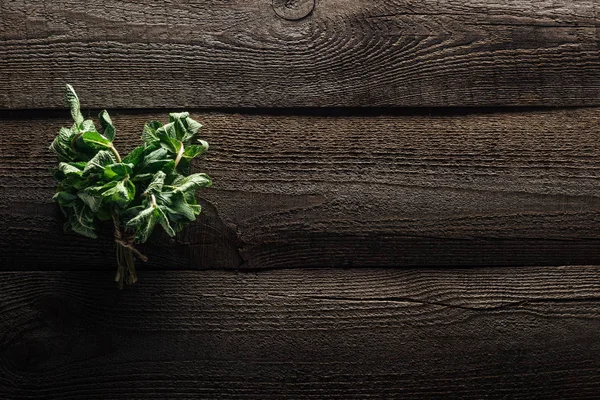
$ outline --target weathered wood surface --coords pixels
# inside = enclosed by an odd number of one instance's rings
[[[599,109],[581,109],[490,112],[426,112],[414,115],[275,115],[214,113],[192,114],[204,123],[203,133],[211,145],[208,156],[193,167],[209,173],[215,180],[214,187],[200,192],[206,209],[200,219],[172,241],[163,233],[141,248],[152,258],[145,268],[260,268],[331,266],[471,265],[549,265],[600,263],[600,174],[598,137]],[[109,235],[98,241],[63,234],[61,215],[51,199],[55,185],[48,170],[56,164],[47,146],[61,124],[69,124],[66,110],[30,120],[32,112],[5,113],[0,126],[0,265],[3,270],[114,268],[113,244]],[[166,117],[160,114],[131,113],[115,115],[118,148],[129,150],[138,144],[140,130],[146,120]]]
[[[56,399],[243,398],[353,398],[570,399],[596,399],[600,390],[600,266],[553,267],[448,269],[323,269],[266,271],[257,274],[220,271],[159,271],[142,273],[140,283],[121,292],[112,287],[109,272],[0,272],[0,398]]]
[[[282,1],[276,0],[191,1],[162,3],[89,0],[85,1],[0,1],[0,108],[62,108],[61,90],[66,82],[72,83],[91,107],[278,107],[319,106],[600,105],[600,63],[597,1],[545,0],[465,0],[429,0],[412,2],[401,0],[321,0],[311,12],[311,0]]]

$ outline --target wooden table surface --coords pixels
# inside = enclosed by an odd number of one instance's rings
[[[0,0],[0,399],[265,399],[269,398],[406,399],[600,399],[600,22],[596,0],[421,0],[254,0],[166,2]],[[137,144],[145,121],[166,118],[169,112],[187,110],[204,125],[201,134],[211,145],[208,155],[193,164],[194,171],[208,172],[215,185],[198,193],[204,212],[174,240],[159,231],[141,249],[151,260],[139,266],[139,283],[119,291],[112,280],[116,265],[110,229],[97,241],[63,233],[61,213],[51,198],[56,185],[48,170],[57,163],[48,146],[60,127],[70,123],[63,100],[64,83],[75,86],[87,117],[107,107],[117,128],[116,146],[129,151]]]

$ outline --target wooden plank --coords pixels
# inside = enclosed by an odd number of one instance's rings
[[[482,1],[425,0],[416,2],[389,0],[320,0],[300,0],[284,2],[277,0],[188,1],[167,3],[91,0],[84,3],[73,0],[57,1],[0,1],[0,108],[51,108],[63,106],[62,89],[66,82],[73,84],[89,107],[272,107],[331,106],[600,105],[600,63],[597,1],[593,0],[510,0]]]
[[[258,399],[273,398],[315,398],[364,399],[368,398],[553,399],[596,399],[600,389],[600,267],[594,266],[403,270],[363,269],[321,269],[269,271],[256,274],[219,271],[144,271],[137,285],[121,292],[112,286],[109,272],[0,272],[0,398],[52,399],[101,398],[147,399],[180,398]]]
[[[423,113],[419,115],[273,115],[210,113],[192,114],[206,125],[203,131],[211,146],[208,157],[193,166],[195,170],[208,172],[216,181],[213,187],[199,193],[204,200],[204,215],[173,241],[161,233],[141,249],[152,258],[145,268],[265,268],[327,266],[530,265],[559,265],[574,261],[600,264],[600,173],[597,128],[600,124],[599,109],[569,109],[502,112]],[[30,112],[17,113],[0,123],[0,173],[3,177],[0,188],[0,264],[2,269],[114,268],[114,253],[109,230],[105,239],[98,241],[62,234],[62,217],[51,199],[55,184],[48,171],[56,162],[46,147],[61,124],[68,124],[65,110],[59,116],[29,120]],[[128,150],[139,144],[139,133],[146,120],[166,118],[161,114],[130,113],[115,115],[118,148]]]

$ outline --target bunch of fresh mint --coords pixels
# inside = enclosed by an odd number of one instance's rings
[[[195,198],[196,189],[211,186],[211,179],[204,173],[189,174],[191,160],[207,151],[208,143],[198,139],[197,134],[202,125],[190,118],[187,112],[169,114],[169,122],[165,125],[155,120],[144,125],[142,136],[143,144],[122,158],[113,144],[116,130],[106,110],[99,113],[100,131],[91,119],[85,120],[80,110],[80,102],[72,86],[66,85],[66,96],[74,123],[71,128],[62,128],[49,148],[58,155],[59,164],[52,173],[58,182],[57,192],[53,199],[57,201],[67,220],[64,230],[75,232],[90,238],[97,238],[97,221],[112,220],[114,226],[118,268],[115,279],[121,288],[124,281],[130,284],[137,280],[134,263],[134,255],[145,261],[145,257],[134,248],[134,243],[145,243],[158,223],[172,237],[186,224],[195,220],[201,209]]]

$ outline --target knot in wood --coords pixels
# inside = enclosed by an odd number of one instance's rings
[[[289,20],[299,20],[308,16],[313,10],[315,6],[315,0],[272,0],[272,5],[275,12],[278,16],[284,19]]]

